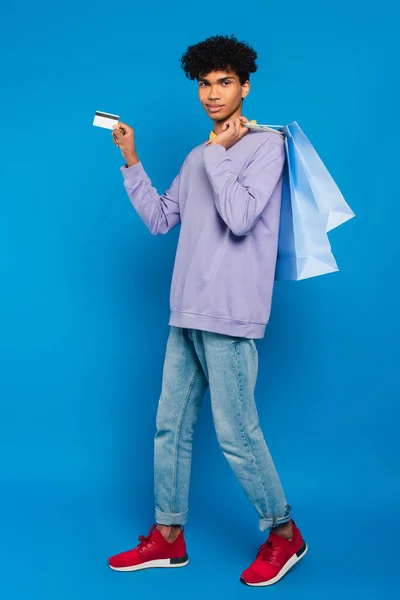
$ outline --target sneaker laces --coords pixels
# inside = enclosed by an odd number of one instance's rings
[[[153,525],[148,535],[147,536],[141,535],[138,537],[139,543],[137,547],[138,552],[139,551],[143,551],[148,545],[151,540],[152,535],[156,528],[156,525]]]
[[[265,562],[269,562],[272,561],[276,554],[279,549],[279,545],[275,544],[273,540],[269,539],[261,545],[257,553],[257,558],[259,558]]]

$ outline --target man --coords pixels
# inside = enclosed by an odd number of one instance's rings
[[[243,124],[242,105],[250,90],[249,75],[257,70],[253,48],[232,36],[213,36],[188,48],[180,61],[187,77],[197,80],[199,100],[214,126],[208,141],[196,146],[188,155],[169,189],[159,197],[136,154],[133,128],[121,122],[113,132],[113,138],[127,163],[121,169],[126,190],[133,206],[153,234],[165,234],[177,225],[181,226],[172,280],[170,328],[163,373],[162,389],[158,407],[154,445],[155,523],[147,536],[140,536],[138,547],[109,558],[110,567],[124,572],[153,567],[182,567],[188,563],[183,527],[187,521],[193,432],[204,393],[209,384],[214,424],[220,446],[238,480],[258,514],[260,530],[270,529],[269,537],[259,550],[254,561],[242,574],[240,580],[249,586],[266,586],[276,582],[307,552],[307,546],[291,517],[291,511],[260,428],[254,396],[259,358],[254,340],[263,338],[270,311],[277,253],[282,179],[285,157],[283,141],[279,135],[264,131],[250,131]]]

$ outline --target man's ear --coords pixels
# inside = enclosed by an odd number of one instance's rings
[[[251,82],[247,81],[242,85],[242,100],[244,100],[246,98],[250,91],[250,83]]]

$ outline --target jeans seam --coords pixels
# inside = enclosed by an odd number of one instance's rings
[[[188,405],[190,394],[194,384],[195,379],[199,370],[198,366],[196,365],[192,376],[179,418],[178,423],[177,429],[174,442],[175,448],[173,468],[172,498],[171,507],[171,513],[175,512],[177,485],[178,456],[179,442],[184,416]]]
[[[235,343],[236,349],[236,362],[238,381],[238,388],[239,406],[240,410],[239,414],[240,418],[240,428],[246,450],[248,451],[251,457],[256,470],[263,494],[265,507],[267,510],[267,514],[269,514],[268,507],[268,501],[266,492],[261,476],[254,453],[248,440],[245,433],[242,416],[243,411],[242,408],[242,393],[241,378],[239,362],[239,344]]]

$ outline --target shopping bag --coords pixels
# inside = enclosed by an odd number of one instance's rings
[[[275,280],[300,280],[338,271],[338,267],[332,253],[330,243],[325,228],[325,215],[320,212],[312,191],[292,137],[288,133],[285,137],[286,162],[283,174],[281,216],[279,234],[278,253],[275,276]]]
[[[326,232],[356,216],[347,204],[333,179],[311,144],[295,121],[287,126],[263,125],[251,122],[243,124],[252,129],[261,129],[273,132],[283,138],[285,143],[286,161],[282,189],[282,202],[277,261],[275,279],[280,280],[298,280],[334,272],[338,270]]]
[[[319,211],[324,215],[326,223],[326,231],[328,232],[354,217],[354,213],[344,199],[338,187],[316,151],[304,133],[296,122],[294,122],[284,128],[284,134],[290,134],[296,148],[304,169],[313,194],[318,206]]]

